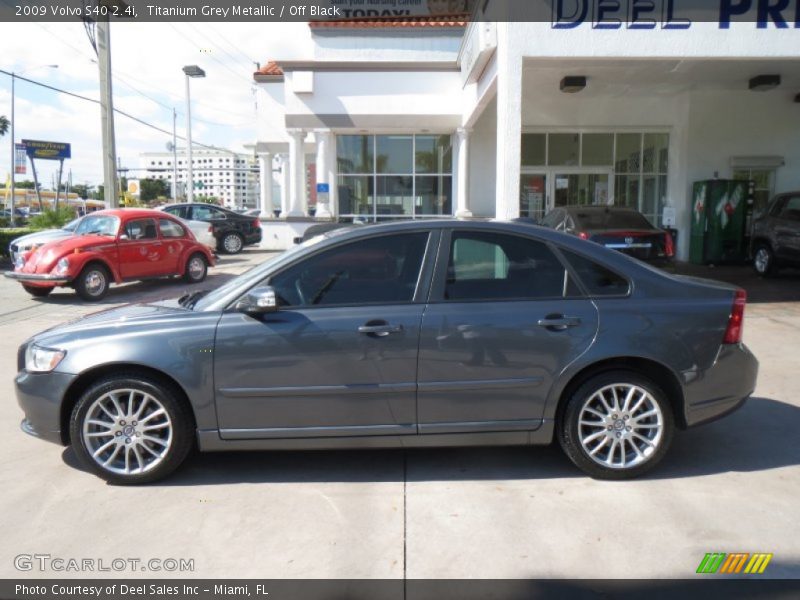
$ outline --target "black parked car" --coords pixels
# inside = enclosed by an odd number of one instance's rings
[[[773,275],[780,265],[800,267],[800,191],[778,195],[771,201],[766,210],[754,219],[751,241],[751,252],[756,272],[763,276]]]
[[[654,227],[643,214],[632,208],[608,206],[575,206],[555,207],[542,220],[541,225],[571,234],[651,263],[668,264],[674,257],[674,242],[670,233]]]
[[[166,206],[162,210],[178,217],[188,220],[204,221],[212,224],[218,250],[230,254],[237,254],[247,245],[259,244],[263,235],[258,217],[243,215],[221,207],[204,203],[185,203]]]

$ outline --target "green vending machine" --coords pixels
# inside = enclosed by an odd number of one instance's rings
[[[753,202],[752,183],[747,181],[716,179],[694,182],[693,189],[690,241],[690,262],[697,264],[710,264],[745,261],[747,254],[747,226]]]

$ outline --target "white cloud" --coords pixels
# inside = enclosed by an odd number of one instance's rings
[[[177,132],[180,137],[185,134],[185,79],[181,69],[186,64],[199,64],[206,72],[206,78],[191,80],[193,135],[194,141],[242,150],[242,144],[255,141],[256,130],[252,74],[256,67],[253,61],[263,63],[271,59],[311,57],[310,35],[306,23],[255,23],[129,23],[112,25],[111,41],[115,107],[170,132],[164,134],[119,115],[115,118],[118,155],[125,166],[137,167],[139,152],[163,150],[172,133],[172,107],[178,110]],[[78,23],[15,24],[5,23],[0,25],[0,67],[6,70],[27,70],[24,76],[92,98],[99,98],[97,65],[92,60],[94,54],[82,25]],[[18,82],[16,98],[16,137],[71,142],[73,158],[64,165],[72,169],[74,182],[98,183],[102,181],[102,161],[100,129],[100,110],[98,105]],[[10,115],[10,77],[0,78],[0,114]],[[4,181],[9,168],[10,142],[7,136],[0,139],[0,174]],[[37,162],[43,183],[48,187],[57,163]],[[34,68],[57,62],[59,69]]]

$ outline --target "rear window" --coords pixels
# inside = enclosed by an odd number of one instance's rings
[[[567,250],[561,249],[562,253],[576,272],[579,278],[586,288],[590,296],[613,296],[628,295],[630,287],[628,280],[605,267],[591,260]]]
[[[574,213],[580,229],[651,229],[652,225],[642,214],[632,211],[617,211],[610,210],[606,211],[579,211]]]

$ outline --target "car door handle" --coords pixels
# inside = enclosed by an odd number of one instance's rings
[[[403,331],[403,325],[392,325],[385,323],[383,324],[366,324],[358,327],[358,332],[364,334],[382,337],[386,336],[392,333],[399,333]]]
[[[580,326],[581,322],[581,319],[576,317],[572,317],[560,315],[547,315],[546,317],[537,321],[537,325],[553,331],[562,331],[572,327]]]

